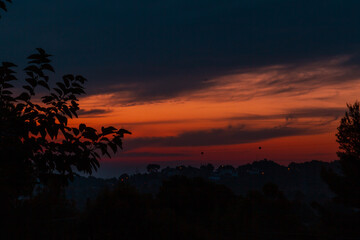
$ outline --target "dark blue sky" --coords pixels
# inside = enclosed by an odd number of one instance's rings
[[[217,1],[213,0],[183,1],[159,0],[155,1],[141,0],[127,1],[109,0],[105,1],[95,0],[86,1],[74,0],[51,1],[39,0],[28,1],[16,0],[9,7],[8,13],[4,14],[0,22],[0,42],[1,60],[19,62],[39,46],[54,55],[54,64],[60,73],[81,73],[90,79],[89,93],[123,90],[121,86],[114,88],[114,84],[125,84],[127,89],[134,91],[134,101],[144,101],[168,98],[204,87],[204,80],[236,71],[273,64],[293,64],[340,55],[350,54],[355,56],[350,64],[357,64],[356,56],[360,49],[360,28],[359,1],[321,0],[317,1],[271,0]]]

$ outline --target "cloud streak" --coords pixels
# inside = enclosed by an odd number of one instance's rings
[[[201,146],[229,145],[251,143],[270,139],[283,137],[305,135],[320,133],[323,131],[321,130],[312,130],[305,128],[300,128],[283,126],[271,128],[253,129],[254,130],[248,129],[244,126],[238,126],[234,127],[230,126],[226,128],[220,128],[201,131],[191,131],[182,133],[176,136],[162,137],[152,137],[129,139],[126,141],[125,149],[131,149],[141,147],[155,146],[168,147],[178,147]]]
[[[177,86],[174,91],[170,89],[166,92],[167,85],[160,82],[151,84],[145,83],[119,84],[108,87],[105,92],[109,92],[109,98],[105,99],[110,104],[120,105],[125,107],[130,106],[148,104],[169,101],[185,101],[189,100],[214,101],[247,101],[267,97],[299,97],[312,94],[312,99],[325,100],[334,98],[334,95],[319,95],[315,91],[330,90],[337,94],[340,90],[344,90],[353,88],[354,84],[360,84],[360,71],[357,65],[350,63],[353,58],[349,56],[343,56],[329,59],[298,64],[277,65],[255,68],[238,69],[232,73],[206,80],[198,81],[190,88],[183,89],[181,85],[184,83],[172,78],[169,84],[173,86]],[[158,83],[162,86],[155,87]]]
[[[111,113],[112,111],[113,110],[99,109],[93,109],[87,110],[81,109],[78,111],[78,115],[81,117],[100,117],[108,113]]]
[[[357,66],[348,64],[351,58],[348,56],[343,57],[336,57],[328,60],[324,60],[316,62],[312,62],[301,65],[282,65],[243,70],[237,73],[227,75],[211,80],[211,84],[209,88],[205,88],[197,92],[190,96],[196,98],[213,100],[221,99],[224,101],[247,101],[253,99],[267,97],[291,97],[308,95],[314,93],[312,97],[325,100],[334,96],[317,96],[316,90],[341,90],[353,88],[355,84],[360,84],[360,71]]]
[[[281,119],[290,120],[294,119],[311,118],[311,119],[316,118],[321,118],[325,119],[330,118],[334,120],[336,120],[341,116],[343,116],[346,110],[345,108],[337,108],[331,107],[329,108],[301,108],[290,110],[289,110],[285,113],[281,114],[263,115],[249,115],[237,116],[230,118],[227,119],[232,120],[264,120]]]
[[[181,157],[188,156],[187,154],[177,153],[166,153],[148,152],[121,152],[117,155],[120,157],[132,158],[145,157]]]

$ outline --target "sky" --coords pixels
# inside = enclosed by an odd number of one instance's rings
[[[109,159],[104,157],[99,176],[117,175],[121,172],[141,171],[150,163],[158,163],[162,166],[213,164],[231,164],[235,166],[266,158],[282,164],[314,160],[331,161],[337,159],[336,129],[348,103],[353,103],[357,100],[360,87],[360,28],[359,1],[323,0],[247,0],[239,1],[191,0],[137,0],[131,1],[69,0],[55,1],[35,0],[31,1],[15,0],[0,20],[0,61],[16,62],[21,67],[25,66],[27,56],[39,46],[53,55],[54,80],[67,73],[80,74],[88,78],[87,95],[80,98],[80,117],[70,124],[84,122],[97,128],[110,125],[131,131],[133,135],[125,137],[123,145],[125,150]]]

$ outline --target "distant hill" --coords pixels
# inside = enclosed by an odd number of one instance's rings
[[[209,165],[198,168],[190,166],[178,166],[174,168],[167,167],[157,172],[130,175],[124,174],[118,178],[106,179],[91,177],[76,177],[74,181],[66,188],[66,194],[68,198],[74,200],[80,209],[85,208],[87,201],[96,197],[104,188],[111,188],[120,182],[125,182],[136,187],[140,193],[147,193],[156,194],[161,186],[163,181],[174,175],[182,175],[190,178],[199,177],[224,185],[230,188],[234,193],[244,195],[253,190],[261,190],[265,183],[275,183],[288,199],[309,202],[315,201],[322,202],[329,200],[333,197],[333,194],[325,183],[321,178],[320,174],[322,168],[330,168],[337,172],[340,171],[339,161],[329,163],[314,160],[310,162],[300,163],[292,163],[287,166],[283,166],[268,160],[261,160],[235,168],[230,165],[220,166],[216,169]]]

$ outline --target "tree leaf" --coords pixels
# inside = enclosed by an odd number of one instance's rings
[[[7,83],[3,83],[2,85],[3,89],[9,88],[13,88],[14,86],[11,84]]]
[[[55,90],[59,95],[60,96],[64,95],[63,94],[63,93],[60,89],[56,88],[53,88],[53,90]]]
[[[84,124],[80,124],[79,127],[80,132],[82,132],[86,129],[86,125]]]
[[[1,93],[5,95],[11,95],[12,93],[12,92],[7,90],[3,90]]]
[[[16,99],[20,100],[27,101],[30,99],[30,95],[27,93],[24,92],[20,94]]]
[[[17,65],[13,64],[15,63],[7,62],[2,62],[2,65],[6,68],[17,67]]]
[[[50,90],[50,87],[49,86],[45,81],[41,80],[37,82],[39,83],[38,84],[43,87],[49,90]]]
[[[35,95],[34,90],[33,88],[27,85],[22,87],[27,90],[28,90],[31,95]]]
[[[37,85],[37,81],[33,78],[26,78],[25,80],[33,87],[35,87]]]
[[[55,71],[53,67],[49,64],[42,64],[41,67],[42,69],[50,71],[54,73],[55,73]]]

